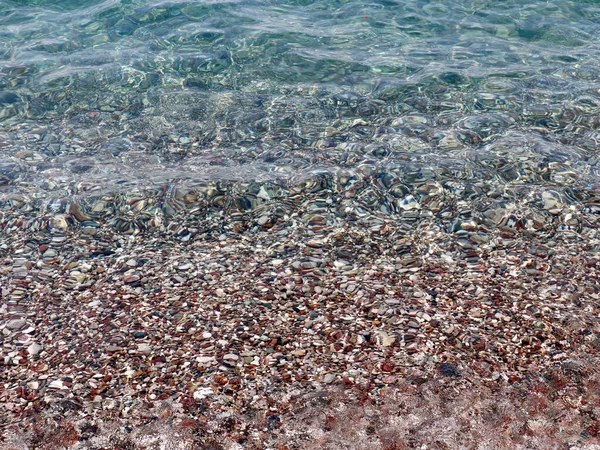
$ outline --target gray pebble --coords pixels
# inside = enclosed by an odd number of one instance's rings
[[[42,346],[34,342],[28,346],[27,351],[29,354],[34,356],[39,354],[41,352],[42,348]]]
[[[328,373],[330,374],[326,374],[323,378],[323,383],[328,384],[333,383],[331,382],[335,381],[336,377],[334,374]]]
[[[144,354],[149,354],[152,350],[151,346],[148,344],[142,343],[144,344],[138,344],[138,352]]]
[[[19,330],[23,328],[26,324],[26,320],[22,319],[15,319],[10,321],[9,321],[6,326],[9,330]]]

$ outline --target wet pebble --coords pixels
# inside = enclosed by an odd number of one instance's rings
[[[125,275],[123,278],[123,282],[125,282],[127,284],[132,284],[137,282],[140,280],[140,276],[136,274],[132,274],[130,275]]]
[[[14,320],[10,320],[6,325],[6,328],[13,331],[19,330],[25,327],[27,323],[25,319],[12,319]]]
[[[127,266],[133,268],[138,266],[138,261],[132,258],[127,260],[126,263]]]
[[[459,377],[460,373],[457,368],[455,364],[449,363],[441,363],[438,367],[439,372],[445,377]]]
[[[328,384],[330,384],[336,380],[336,376],[333,374],[329,373],[329,374],[324,375],[323,379],[323,383]]]
[[[138,353],[143,354],[147,354],[151,353],[152,349],[152,347],[148,344],[144,343],[136,345],[138,348],[137,349]]]
[[[42,346],[34,342],[35,343],[32,343],[28,346],[27,351],[30,355],[34,356],[39,354],[42,350]]]

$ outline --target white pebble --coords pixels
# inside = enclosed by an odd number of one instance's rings
[[[41,352],[42,348],[42,346],[34,342],[28,346],[27,350],[30,355],[37,355]]]
[[[152,349],[150,345],[145,343],[140,343],[142,344],[138,344],[138,352],[143,354],[147,354],[151,352],[152,350]]]

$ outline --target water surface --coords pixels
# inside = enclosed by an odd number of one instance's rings
[[[279,186],[292,186],[318,177],[336,180],[360,179],[387,191],[400,179],[405,187],[395,198],[406,203],[424,183],[437,183],[445,189],[467,189],[466,200],[502,195],[507,201],[533,195],[541,211],[573,203],[590,209],[598,192],[598,147],[600,120],[600,5],[594,1],[367,1],[130,1],[0,0],[0,199],[5,206],[34,199],[43,207],[61,208],[54,202],[91,192],[95,195],[175,184],[191,186],[208,182],[274,183]]]

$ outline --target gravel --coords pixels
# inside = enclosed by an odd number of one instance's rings
[[[116,420],[130,428],[145,422],[145,406],[168,402],[180,417],[199,418],[206,407],[221,414],[285,414],[286,399],[341,385],[360,386],[376,399],[384,389],[406,382],[438,381],[452,389],[462,390],[516,383],[543,372],[547,367],[585,355],[595,357],[600,347],[597,233],[594,225],[575,232],[559,226],[552,238],[506,227],[484,230],[481,225],[457,232],[438,224],[439,217],[428,215],[408,227],[404,221],[385,216],[356,221],[331,219],[303,208],[264,227],[259,222],[243,231],[218,215],[195,216],[193,210],[182,209],[180,216],[141,231],[100,223],[94,236],[77,226],[43,228],[34,220],[17,212],[2,216],[2,227],[12,233],[0,236],[3,251],[0,263],[2,356],[4,371],[0,393],[0,415],[5,426],[28,427],[28,419],[71,401],[72,410],[92,419]],[[468,238],[469,248],[460,244]],[[591,216],[581,222],[591,224]]]

